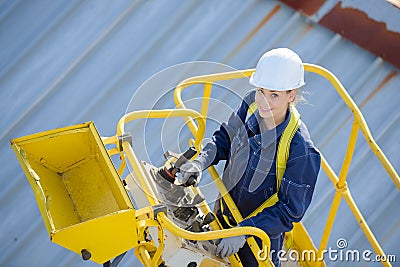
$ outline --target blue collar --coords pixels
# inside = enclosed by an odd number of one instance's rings
[[[254,136],[254,138],[260,146],[264,149],[265,149],[277,141],[278,138],[280,137],[287,126],[290,120],[291,111],[288,111],[286,115],[285,120],[273,129],[269,130],[261,131],[260,128],[260,123],[262,123],[262,119],[259,114],[258,110],[256,110],[253,115],[253,116],[250,117],[248,121],[248,125],[249,129],[253,132]]]

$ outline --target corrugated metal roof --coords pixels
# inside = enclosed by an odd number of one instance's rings
[[[396,32],[400,32],[400,22],[398,18],[400,11],[400,9],[396,7],[389,1],[358,0],[329,0],[324,3],[321,7],[312,17],[312,19],[318,21],[330,11],[336,4],[340,2],[343,8],[351,8],[365,12],[367,16],[374,20],[385,24],[386,28],[391,31]]]
[[[342,0],[343,7],[351,7],[356,8],[362,10],[368,14],[372,18],[377,21],[382,22],[386,24],[388,30],[395,32],[400,32],[400,22],[398,18],[400,12],[399,8],[395,8],[392,4],[386,1],[373,1],[351,0]]]
[[[8,144],[10,138],[85,121],[93,120],[103,136],[113,135],[118,120],[124,113],[132,95],[146,79],[164,68],[187,61],[204,60],[219,62],[241,69],[254,67],[258,59],[266,50],[276,47],[290,47],[300,54],[303,61],[322,65],[337,75],[361,109],[376,140],[398,171],[400,164],[398,153],[400,142],[399,70],[366,51],[306,18],[277,1],[127,1],[1,1],[0,8],[0,107],[3,115],[0,124],[0,159],[3,164],[0,173],[0,206],[3,217],[0,223],[0,266],[94,266],[95,264],[82,261],[79,256],[57,246],[49,241],[32,192],[16,159]],[[400,237],[400,214],[396,205],[400,200],[399,192],[368,149],[365,141],[359,141],[348,179],[351,192],[387,254],[396,254],[399,261],[398,241]],[[309,104],[300,106],[301,113],[316,143],[337,173],[342,161],[351,125],[351,115],[327,81],[312,74],[306,75]],[[317,245],[323,229],[333,196],[333,189],[325,174],[321,173],[314,199],[304,221]],[[337,238],[347,238],[350,249],[371,249],[361,233],[347,206],[341,204],[329,245],[335,249]],[[212,93],[233,108],[238,102],[225,91]],[[158,144],[147,148],[151,159],[155,162],[161,159],[162,149]],[[120,266],[137,266],[137,261],[131,252]],[[209,111],[222,119],[229,111],[220,112],[217,103]],[[163,126],[155,122],[147,126],[150,134]],[[172,107],[172,94],[169,102],[166,98],[157,105],[161,107]],[[234,83],[241,93],[247,87],[241,83]],[[346,266],[347,262],[335,262],[331,266]],[[209,135],[217,125],[212,123],[208,130]],[[140,108],[138,97],[133,108]],[[365,263],[361,262],[350,265],[362,267]]]

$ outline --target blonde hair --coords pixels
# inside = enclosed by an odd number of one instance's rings
[[[307,92],[307,91],[302,88],[299,88],[295,89],[287,91],[287,93],[292,92],[290,91],[296,90],[296,94],[294,99],[295,100],[288,105],[292,106],[297,106],[297,104],[304,104],[308,103],[305,97],[305,95],[309,94]]]

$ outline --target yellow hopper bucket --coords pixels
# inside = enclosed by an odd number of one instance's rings
[[[52,130],[15,139],[10,142],[33,190],[46,227],[52,241],[97,263],[103,263],[134,247],[137,243],[137,237],[135,221],[135,210],[127,193],[93,123],[88,123]]]

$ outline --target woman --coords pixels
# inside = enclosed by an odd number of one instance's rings
[[[262,56],[257,64],[255,72],[250,79],[250,84],[257,88],[248,92],[239,107],[230,116],[227,123],[223,123],[195,160],[182,166],[181,171],[183,180],[187,179],[194,174],[198,175],[201,171],[223,160],[227,160],[222,178],[239,210],[244,220],[240,222],[236,222],[223,201],[217,202],[215,208],[216,214],[224,228],[236,226],[250,226],[257,227],[265,231],[271,239],[271,257],[276,267],[280,265],[277,253],[282,247],[284,233],[291,231],[294,222],[299,222],[302,218],[311,201],[320,166],[320,155],[310,138],[307,128],[299,119],[297,111],[294,107],[298,89],[304,85],[304,70],[302,62],[298,55],[289,49],[285,48],[279,48],[268,51]],[[246,242],[246,236],[239,236],[222,239],[217,248],[217,252],[222,258],[237,252],[244,266],[258,266],[257,262]],[[279,169],[276,165],[278,151],[284,151],[279,146],[285,147],[288,151],[284,157],[283,167]]]

